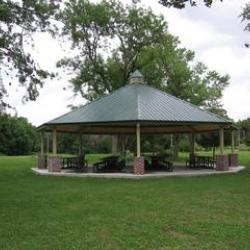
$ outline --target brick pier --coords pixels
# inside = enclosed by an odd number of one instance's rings
[[[234,166],[235,167],[239,165],[238,158],[238,154],[232,153],[230,154],[229,155],[229,166]]]
[[[145,171],[145,165],[144,167],[145,162],[144,161],[144,157],[137,157],[136,159],[135,157],[134,166],[134,174],[137,175],[144,175]]]
[[[50,156],[48,159],[48,172],[60,172],[62,168],[62,159],[60,157],[56,156]]]
[[[45,169],[46,167],[46,155],[42,154],[39,154],[38,157],[38,169]]]
[[[216,162],[216,170],[219,171],[228,171],[229,169],[229,159],[228,155],[217,155]]]

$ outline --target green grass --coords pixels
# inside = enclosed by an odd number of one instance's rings
[[[240,152],[240,162],[249,167],[244,172],[232,175],[197,177],[182,177],[159,179],[129,180],[93,179],[40,176],[33,174],[30,169],[36,164],[36,156],[14,157],[0,156],[0,249],[30,249],[34,250],[39,249],[99,249],[103,250],[136,249],[179,249],[250,249],[250,158],[250,152]],[[89,159],[93,162],[99,157],[93,154]],[[182,154],[183,160],[186,154]]]

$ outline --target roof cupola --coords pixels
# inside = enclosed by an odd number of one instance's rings
[[[138,70],[134,71],[134,72],[130,74],[129,80],[129,84],[136,84],[136,83],[140,84],[144,84],[144,77],[140,71]]]

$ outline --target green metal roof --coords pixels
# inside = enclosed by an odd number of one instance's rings
[[[129,84],[108,95],[87,104],[77,109],[67,113],[59,117],[44,124],[45,125],[76,124],[118,123],[121,122],[125,123],[138,122],[152,122],[175,123],[220,123],[231,124],[232,122],[217,115],[201,109],[200,108],[166,93],[145,84]]]

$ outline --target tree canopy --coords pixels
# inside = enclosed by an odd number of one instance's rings
[[[250,118],[249,118],[242,120],[238,121],[238,125],[241,129],[241,142],[247,145],[248,146],[250,146]]]
[[[246,4],[241,15],[242,19],[242,21],[248,22],[246,24],[245,30],[250,31],[250,2]]]
[[[246,23],[245,27],[245,31],[246,31],[250,32],[250,2],[248,3],[247,3],[243,9],[243,10],[240,16],[241,16],[242,20],[242,21]],[[248,49],[250,47],[249,42],[247,42],[246,41],[245,45]]]
[[[164,6],[169,7],[173,7],[181,9],[186,7],[187,4],[190,4],[192,6],[196,6],[198,1],[194,0],[159,0],[159,3],[163,5]],[[209,7],[213,4],[214,0],[205,0],[201,1],[205,4],[205,6]],[[222,0],[221,0],[219,1],[224,1]]]
[[[35,100],[38,95],[38,86],[42,86],[44,79],[52,75],[40,68],[36,61],[32,58],[31,51],[25,50],[25,44],[33,45],[32,35],[36,32],[48,31],[52,24],[51,17],[55,14],[58,9],[60,1],[48,0],[31,0],[33,1],[22,0],[18,1],[14,0],[0,0],[0,56],[1,74],[10,79],[10,81],[17,78],[20,84],[26,88],[27,92],[26,99]],[[0,82],[0,105],[2,108],[7,105],[3,100],[4,95],[7,93],[2,82]]]
[[[39,87],[43,86],[43,79],[54,75],[42,69],[32,57],[31,52],[25,50],[24,44],[32,43],[32,33],[43,31],[57,32],[53,19],[61,20],[65,24],[63,35],[67,35],[72,41],[73,47],[80,49],[79,55],[71,60],[62,60],[58,65],[70,66],[78,72],[77,76],[72,80],[76,91],[82,92],[83,96],[90,100],[94,99],[100,95],[111,91],[126,83],[132,68],[143,68],[143,72],[149,80],[153,77],[148,61],[153,57],[154,64],[150,65],[156,68],[160,62],[156,57],[160,55],[163,46],[170,51],[178,47],[178,39],[170,35],[167,31],[167,25],[163,17],[154,15],[152,11],[147,10],[130,5],[127,10],[119,1],[103,1],[97,4],[82,0],[64,1],[63,5],[60,0],[44,0],[24,1],[6,0],[0,2],[0,55],[1,73],[5,76],[17,78],[20,84],[27,89],[26,100],[35,100],[39,93]],[[193,74],[193,70],[184,65],[193,60],[193,52],[186,50],[177,49],[173,52],[165,52],[172,55],[168,61],[162,54],[161,63],[169,66],[158,70],[154,75],[157,79],[153,84],[159,87],[159,82],[165,77],[167,72],[177,75],[177,67],[184,83]],[[183,0],[159,0],[162,5],[169,7],[184,8],[187,4],[196,5],[197,1]],[[0,81],[0,105],[3,107],[7,105],[3,100],[6,90]],[[87,84],[88,91],[83,93],[84,82],[92,82],[92,84]],[[203,0],[205,6],[211,6],[213,0]],[[99,51],[113,52],[107,56]],[[174,60],[178,65],[173,69],[172,65]],[[64,9],[59,19],[58,16],[60,9]],[[119,43],[118,48],[113,48],[114,43]],[[185,94],[184,99],[190,98]],[[112,40],[112,45],[108,44]],[[100,80],[100,84],[95,83]],[[173,86],[168,88],[173,90]]]
[[[58,63],[58,67],[63,67],[77,75],[72,80],[75,91],[80,93],[89,100],[93,100],[102,95],[110,92],[128,83],[129,74],[136,69],[140,69],[144,75],[147,83],[197,105],[203,107],[215,110],[219,110],[222,108],[220,102],[223,90],[228,84],[229,79],[228,75],[222,76],[217,71],[209,71],[205,65],[201,63],[194,65],[194,52],[180,47],[179,39],[168,32],[168,26],[163,16],[155,15],[152,10],[143,8],[136,5],[124,5],[118,1],[102,1],[97,3],[93,3],[86,0],[75,0],[67,3],[65,8],[61,15],[61,20],[65,25],[63,33],[72,43],[72,48],[78,51],[77,56],[65,58]]]

